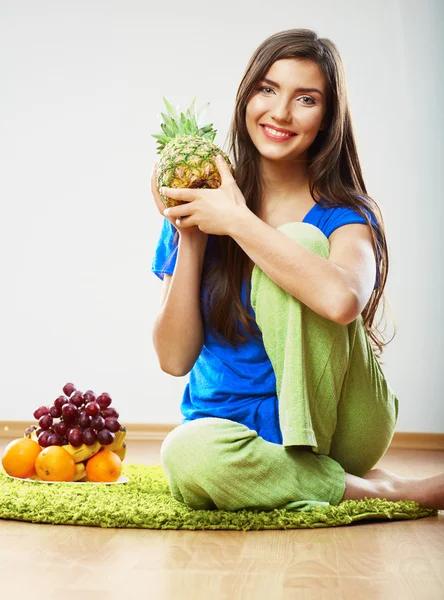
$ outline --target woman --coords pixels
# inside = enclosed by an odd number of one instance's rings
[[[381,352],[383,344],[376,336],[371,325],[388,276],[388,253],[382,217],[376,203],[367,195],[354,140],[342,63],[335,44],[309,30],[297,29],[277,33],[263,42],[252,56],[238,90],[231,132],[231,149],[236,167],[234,179],[223,159],[218,162],[223,184],[217,190],[163,189],[165,195],[185,203],[165,211],[152,175],[152,190],[158,209],[165,218],[152,269],[163,281],[160,312],[154,327],[153,340],[162,370],[176,377],[191,373],[182,402],[183,424],[169,434],[162,445],[162,462],[175,498],[196,509],[298,509],[321,503],[338,504],[341,500],[380,496],[390,500],[412,499],[427,507],[444,508],[444,475],[418,480],[402,478],[374,466],[386,452],[392,438],[398,414],[398,400],[386,380],[370,342]]]

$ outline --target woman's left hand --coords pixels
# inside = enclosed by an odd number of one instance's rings
[[[203,233],[218,235],[231,235],[232,228],[241,213],[246,207],[246,201],[231,173],[229,166],[221,156],[216,159],[216,164],[222,180],[221,186],[217,189],[161,188],[160,192],[171,199],[188,202],[186,204],[169,208],[163,213],[176,220],[176,226],[180,228],[189,227],[196,225]]]

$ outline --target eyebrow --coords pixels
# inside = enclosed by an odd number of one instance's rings
[[[307,93],[312,92],[316,92],[320,94],[322,98],[323,96],[322,92],[319,89],[315,88],[306,88],[300,87],[293,90],[296,92],[302,92]],[[262,81],[279,89],[280,89],[280,87],[278,83],[266,78],[262,78],[261,81]]]

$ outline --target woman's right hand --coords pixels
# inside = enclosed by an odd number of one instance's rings
[[[164,214],[166,207],[161,199],[156,180],[156,173],[157,163],[155,163],[153,169],[151,179],[151,190],[156,204],[160,214],[172,224],[179,233],[180,237],[183,239],[187,238],[193,239],[197,238],[207,242],[208,234],[201,231],[197,226],[187,227],[183,229],[176,227],[175,219]]]

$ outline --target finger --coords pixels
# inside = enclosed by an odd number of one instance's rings
[[[180,217],[173,219],[172,220],[176,228],[181,229],[185,228],[192,227],[195,225],[194,218],[191,214],[190,216]]]
[[[224,158],[219,154],[216,158],[216,164],[222,179],[222,185],[225,183],[231,183],[235,181],[231,171],[230,167]]]
[[[194,201],[197,198],[198,192],[196,189],[184,188],[171,188],[163,187],[158,191],[162,194],[172,199],[188,202]]]
[[[190,203],[172,207],[166,209],[164,213],[167,217],[173,220],[184,217],[187,217],[194,213],[195,207]]]

